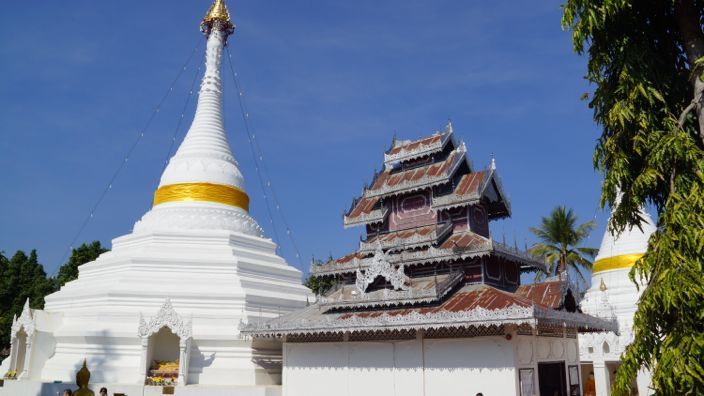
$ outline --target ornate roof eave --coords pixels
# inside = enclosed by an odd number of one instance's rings
[[[501,197],[505,207],[507,211],[507,217],[511,217],[511,204],[510,200],[505,193],[503,187],[502,181],[495,168],[494,162],[492,162],[492,165],[490,177],[487,179],[487,183],[493,180],[495,184],[498,193]]]
[[[399,306],[413,304],[434,302],[439,300],[446,296],[462,279],[465,274],[460,271],[451,274],[443,281],[436,283],[433,288],[420,290],[410,288],[406,290],[393,290],[385,289],[368,293],[359,294],[357,298],[347,300],[338,298],[332,295],[336,290],[329,292],[327,296],[322,296],[319,302],[321,306],[327,309],[350,308],[371,308]]]
[[[513,305],[506,308],[492,310],[479,307],[467,311],[453,312],[445,311],[423,314],[416,311],[403,315],[391,315],[385,312],[373,317],[362,317],[353,314],[341,319],[340,314],[324,314],[329,316],[313,319],[305,319],[306,312],[314,313],[322,307],[316,304],[291,317],[285,316],[274,319],[240,325],[240,331],[245,335],[268,338],[279,338],[289,335],[313,335],[320,334],[399,330],[434,330],[446,328],[462,328],[510,325],[528,325],[536,328],[540,325],[558,328],[572,327],[585,331],[618,331],[617,323],[581,314],[527,306]]]
[[[402,238],[398,236],[399,233],[406,232],[414,228],[394,231],[386,234],[374,235],[374,240],[360,241],[359,248],[359,253],[366,253],[374,251],[380,242],[382,248],[389,249],[389,251],[395,251],[412,249],[430,246],[447,236],[453,230],[453,223],[449,222],[437,224],[435,229],[427,235],[423,236],[415,234],[407,238]],[[379,239],[391,234],[398,235],[391,241],[383,241]],[[416,230],[427,226],[415,227]]]
[[[343,225],[345,229],[351,227],[370,224],[377,223],[383,223],[389,213],[389,208],[383,205],[381,208],[373,210],[371,212],[352,218],[347,215],[343,215]]]
[[[439,249],[432,246],[427,250],[415,252],[409,252],[403,251],[398,254],[394,254],[390,256],[390,262],[395,265],[402,264],[407,267],[412,267],[418,265],[451,261],[455,261],[485,256],[489,255],[493,252],[490,247],[460,252],[455,252],[449,249]],[[359,269],[366,269],[370,265],[371,257],[360,259],[356,257],[346,263],[342,264],[337,264],[334,260],[324,264],[311,266],[310,271],[312,275],[319,276],[342,274],[353,272]]]
[[[431,177],[424,177],[417,181],[407,181],[392,187],[386,186],[373,190],[369,189],[365,189],[363,193],[363,197],[370,198],[379,196],[383,197],[388,196],[394,196],[407,193],[423,190],[448,183],[462,164],[466,164],[471,170],[471,163],[466,157],[466,148],[463,142],[454,151],[460,153],[452,160],[454,161],[448,171],[443,175]]]
[[[493,252],[498,256],[517,261],[525,263],[525,265],[521,265],[521,272],[531,272],[535,270],[541,270],[547,273],[547,267],[545,263],[537,260],[525,252],[496,241],[492,240]]]
[[[443,150],[448,142],[452,142],[455,147],[456,143],[454,139],[452,124],[449,122],[443,131],[438,131],[429,137],[438,136],[443,136],[439,142],[428,145],[422,145],[412,150],[403,150],[396,154],[388,154],[394,147],[384,153],[384,161],[385,165],[389,163],[406,161],[424,157]]]
[[[390,262],[395,265],[402,264],[407,267],[412,267],[418,265],[451,261],[455,261],[486,256],[494,254],[501,257],[521,263],[521,272],[530,272],[540,269],[546,270],[545,264],[535,259],[526,253],[493,240],[488,239],[483,247],[461,251],[456,251],[449,249],[440,249],[432,246],[426,250],[414,252],[403,251],[398,254],[390,254]],[[324,264],[311,266],[310,271],[313,276],[324,276],[348,273],[367,268],[372,258],[359,258],[355,257],[344,264],[339,264],[334,261],[330,261]]]

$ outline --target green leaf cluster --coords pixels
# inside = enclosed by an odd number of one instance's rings
[[[316,295],[323,295],[334,286],[338,282],[334,276],[315,276],[310,274],[304,281],[304,285],[310,289]],[[313,259],[311,266],[321,265],[326,263],[320,260]],[[333,260],[332,254],[329,256],[328,262]]]
[[[73,250],[69,260],[61,266],[56,277],[48,277],[43,267],[39,262],[36,250],[32,250],[29,255],[19,249],[12,257],[8,259],[0,250],[0,305],[1,309],[0,314],[0,356],[9,355],[10,332],[13,316],[21,314],[25,302],[28,298],[33,309],[40,309],[44,307],[44,297],[58,290],[66,283],[78,277],[78,267],[83,264],[94,260],[107,249],[103,248],[98,240],[88,244],[84,244]]]
[[[587,282],[582,270],[591,270],[593,264],[591,260],[597,253],[597,249],[580,246],[589,235],[595,224],[592,220],[577,226],[577,217],[573,211],[563,206],[557,206],[548,217],[542,217],[541,227],[533,227],[529,229],[541,241],[532,246],[529,252],[536,257],[543,259],[549,264],[547,273],[540,271],[536,273],[536,280],[542,279],[545,275],[554,276],[568,270],[576,272],[582,281]]]
[[[32,250],[29,255],[22,251],[18,251],[9,259],[0,252],[0,305],[2,309],[0,313],[0,354],[5,355],[9,352],[10,329],[14,315],[20,314],[26,300],[29,299],[32,308],[42,308],[44,304],[44,296],[53,291],[53,283],[47,277],[42,265],[38,261],[37,250]]]
[[[56,289],[57,290],[66,283],[77,278],[79,273],[78,267],[83,264],[93,261],[98,258],[101,254],[108,251],[108,249],[104,248],[99,241],[94,241],[89,244],[83,244],[77,248],[73,249],[69,260],[62,266],[60,268],[55,279]]]
[[[601,204],[615,207],[610,228],[616,233],[641,224],[640,209],[644,204],[653,204],[658,213],[658,229],[650,239],[648,251],[631,272],[632,279],[644,280],[647,285],[640,299],[633,326],[635,338],[622,357],[613,390],[615,395],[629,395],[631,383],[641,368],[652,369],[654,391],[662,395],[704,395],[704,272],[702,266],[704,251],[704,145],[698,120],[702,113],[701,105],[688,112],[695,100],[695,81],[701,74],[701,58],[692,60],[692,54],[701,53],[704,4],[701,0],[568,0],[564,6],[563,26],[571,30],[575,51],[588,56],[587,80],[595,87],[589,104],[602,131],[595,150],[594,164],[604,175]],[[623,194],[616,206],[618,190]]]

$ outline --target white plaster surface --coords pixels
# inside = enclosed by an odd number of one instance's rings
[[[518,395],[518,368],[533,368],[535,372],[535,383],[537,392],[537,363],[543,362],[565,361],[565,366],[578,364],[576,351],[571,357],[563,351],[577,350],[577,340],[573,338],[563,338],[528,336],[514,336],[512,340],[507,340],[503,337],[489,337],[433,339],[397,341],[295,343],[284,343],[283,395],[287,396],[360,395],[473,395],[481,391],[486,395]],[[540,359],[532,352],[536,344],[548,345],[546,357]],[[560,345],[552,350],[549,345]]]

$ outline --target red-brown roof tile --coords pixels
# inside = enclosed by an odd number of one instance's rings
[[[484,186],[484,182],[489,174],[489,170],[482,170],[484,171],[473,172],[463,175],[459,182],[457,184],[454,193],[458,195],[478,195],[481,193],[480,189]]]
[[[549,281],[551,282],[546,282],[522,285],[516,290],[516,294],[522,297],[529,299],[539,306],[552,308],[556,308],[561,304],[563,296],[562,295],[562,285],[560,281]]]
[[[393,155],[398,153],[402,151],[411,151],[423,145],[430,145],[434,144],[439,143],[443,136],[438,134],[439,135],[434,135],[414,141],[404,143],[394,147],[386,153],[389,155]]]
[[[514,305],[522,307],[529,307],[533,305],[532,301],[516,294],[500,290],[485,284],[466,286],[455,293],[444,302],[438,306],[432,307],[397,309],[380,310],[368,312],[347,313],[339,316],[338,319],[347,319],[352,317],[367,318],[371,318],[382,315],[385,313],[393,316],[402,315],[408,315],[414,312],[424,315],[437,313],[442,311],[455,313],[457,312],[470,311],[477,308],[481,308],[491,310],[508,308]]]
[[[466,231],[464,232],[454,233],[437,248],[441,249],[464,250],[472,250],[481,248],[490,245],[490,240],[482,236],[470,231]]]
[[[361,215],[370,213],[374,208],[377,203],[380,199],[380,197],[374,197],[368,198],[363,196],[347,216],[349,219],[353,219]]]
[[[454,151],[443,161],[429,164],[424,166],[407,170],[401,171],[386,170],[375,179],[374,183],[369,189],[369,191],[379,190],[383,187],[393,187],[399,185],[404,182],[413,181],[417,181],[425,177],[433,177],[440,176],[451,177],[449,173],[453,164],[458,160],[457,156],[464,156],[464,152]]]

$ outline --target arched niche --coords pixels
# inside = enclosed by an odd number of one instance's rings
[[[179,314],[175,311],[168,297],[157,314],[147,322],[140,314],[140,321],[138,334],[142,341],[142,350],[140,368],[143,384],[152,373],[162,377],[163,374],[172,375],[171,363],[177,361],[178,370],[176,376],[179,385],[186,385],[188,373],[188,364],[190,357],[190,343],[192,336],[191,322],[183,320]],[[155,367],[156,360],[167,363],[164,367]]]
[[[31,366],[32,354],[32,346],[35,330],[35,319],[29,306],[29,301],[27,298],[22,312],[19,318],[15,317],[12,322],[11,335],[10,371],[15,371],[18,379],[25,379],[29,378]]]
[[[25,331],[21,328],[18,332],[15,337],[15,342],[17,351],[12,369],[14,371],[19,375],[24,372],[25,366],[27,346],[27,335]]]

